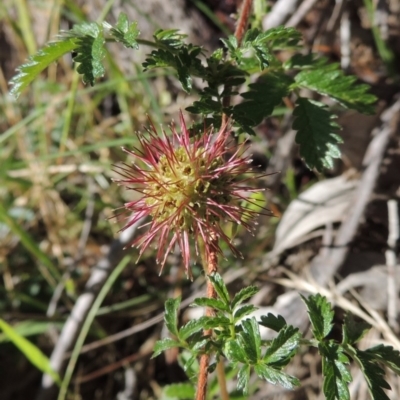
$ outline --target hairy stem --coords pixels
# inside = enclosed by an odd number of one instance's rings
[[[208,370],[210,355],[205,353],[201,356],[200,361],[200,368],[197,387],[196,400],[205,400],[207,391],[207,386]],[[206,275],[209,275],[217,272],[218,268],[218,257],[216,251],[210,251],[206,259],[206,263],[203,262],[204,268]],[[207,278],[207,298],[216,298],[217,296],[216,292],[210,280]],[[213,316],[215,311],[211,308],[207,307],[205,311],[205,316]],[[208,329],[204,331],[204,336],[212,336],[212,329]],[[218,241],[218,239],[214,237],[213,241]]]
[[[240,15],[238,20],[236,29],[235,34],[237,40],[239,46],[241,42],[248,26],[248,23],[249,19],[252,9],[252,5],[253,1],[251,0],[243,0],[243,3],[240,11]]]
[[[235,34],[237,41],[239,47],[243,38],[248,26],[248,22],[252,11],[252,6],[253,0],[243,0],[243,3],[240,12]],[[223,99],[223,107],[230,107],[231,98],[232,97],[228,96]],[[229,116],[223,113],[222,118],[222,126],[227,125],[229,120]]]

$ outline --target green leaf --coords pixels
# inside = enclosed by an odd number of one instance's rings
[[[231,303],[231,305],[232,309],[233,309],[244,301],[250,298],[256,294],[259,290],[256,286],[249,286],[242,289],[236,294],[235,295]]]
[[[153,350],[153,354],[151,358],[155,358],[163,352],[169,349],[178,347],[182,347],[181,343],[170,338],[164,338],[164,339],[157,341],[155,345]]]
[[[364,321],[355,321],[353,314],[348,313],[345,317],[344,323],[342,329],[343,334],[343,338],[342,343],[351,345],[358,342],[370,329],[372,325],[370,325]]]
[[[282,98],[288,95],[289,91],[289,87],[292,82],[291,78],[282,73],[268,73],[262,76],[257,83],[251,84],[249,86],[250,90],[240,95],[246,100],[233,107],[231,111],[234,120],[247,132],[254,135],[253,127],[261,123],[264,118],[270,116],[272,113],[274,108],[282,102]]]
[[[357,83],[357,78],[354,76],[345,76],[342,70],[338,69],[338,64],[330,64],[320,68],[309,70],[304,70],[295,76],[295,80],[298,86],[307,88],[315,91],[321,94],[328,96],[337,101],[346,108],[354,109],[360,112],[370,114],[374,114],[374,109],[373,105],[377,99],[374,95],[367,93],[369,85]]]
[[[184,44],[183,39],[187,36],[179,33],[178,30],[158,30],[154,36],[156,42],[160,48],[151,52],[147,57],[144,63],[142,64],[145,70],[158,67],[171,67],[175,69],[183,89],[188,93],[189,93],[192,87],[192,79],[191,75],[202,76],[205,70],[198,56],[202,53],[201,47],[190,44]]]
[[[243,318],[245,316],[250,314],[258,309],[258,307],[253,306],[255,305],[247,304],[249,305],[244,305],[236,310],[234,314],[234,321],[236,322]]]
[[[186,110],[192,113],[197,114],[201,114],[205,115],[210,114],[215,114],[222,113],[223,109],[221,103],[217,101],[210,98],[205,98],[198,101],[195,101],[192,106],[187,107]]]
[[[263,44],[267,45],[270,49],[279,50],[288,48],[292,48],[297,45],[302,38],[302,34],[297,30],[295,28],[279,26],[279,27],[272,28],[260,33],[255,30],[249,30],[245,37],[244,42],[248,36],[250,39],[253,35],[252,43],[258,45]]]
[[[340,346],[332,342],[320,342],[319,346],[319,350],[322,357],[322,372],[324,377],[323,390],[327,400],[350,400],[350,397],[348,388],[348,384],[352,379],[350,374],[345,365],[349,363],[347,356],[343,352],[343,348]]]
[[[273,364],[281,367],[286,365],[296,353],[298,349],[300,344],[301,334],[298,329],[291,326],[287,325],[281,329],[277,337],[272,341],[270,345],[267,349],[263,358],[264,362],[267,364]]]
[[[60,383],[60,379],[57,373],[52,369],[49,358],[44,354],[43,354],[39,348],[19,334],[7,323],[4,320],[0,319],[0,328],[3,332],[9,339],[25,356],[34,366],[42,372],[48,374],[58,383]]]
[[[305,55],[301,54],[297,54],[293,55],[290,59],[286,61],[282,66],[286,69],[302,69],[319,68],[325,66],[328,62],[327,58],[323,57],[319,57],[318,55],[311,53]]]
[[[218,310],[226,312],[228,312],[230,309],[224,302],[218,299],[216,299],[201,297],[203,298],[198,298],[194,300],[194,302],[190,305],[192,306],[209,307]]]
[[[281,371],[264,364],[257,364],[254,368],[255,371],[260,378],[264,379],[274,385],[280,384],[284,388],[291,390],[300,385],[300,383],[298,379],[285,373]]]
[[[185,324],[179,331],[179,337],[181,340],[185,340],[192,335],[200,330],[204,329],[208,329],[210,323],[215,323],[216,321],[211,317],[204,316],[197,319],[192,320]]]
[[[22,91],[46,68],[53,62],[55,62],[65,54],[74,50],[79,46],[75,39],[70,38],[67,39],[49,43],[35,54],[29,57],[28,61],[17,69],[18,74],[11,79],[10,84],[13,86],[10,92],[14,97],[18,98]]]
[[[25,337],[33,335],[36,335],[44,333],[49,330],[50,327],[55,327],[61,329],[63,325],[63,322],[56,323],[52,321],[25,320],[13,326],[14,331],[19,335]],[[8,336],[4,334],[0,334],[0,343],[9,341]]]
[[[236,61],[237,65],[244,70],[251,72],[258,67],[261,71],[268,67],[275,59],[273,55],[273,50],[280,50],[288,48],[292,48],[296,46],[301,38],[301,33],[293,28],[276,27],[261,33],[258,29],[249,29],[246,33],[239,48],[236,36],[229,36],[228,39],[221,39],[228,50],[231,58]],[[275,61],[276,65],[280,68],[281,62]]]
[[[237,388],[238,390],[242,390],[243,394],[247,395],[249,391],[249,387],[250,373],[251,369],[250,365],[244,365],[239,369],[237,377]]]
[[[168,299],[165,304],[165,312],[164,319],[168,330],[174,335],[178,337],[179,337],[178,328],[177,329],[178,319],[178,312],[181,301],[180,297],[179,297],[175,299]]]
[[[332,119],[336,117],[331,115],[323,104],[313,100],[304,98],[298,98],[293,114],[295,118],[293,125],[293,129],[297,131],[295,142],[300,145],[300,154],[309,168],[315,168],[321,172],[324,168],[333,168],[333,158],[340,158],[340,151],[338,144],[343,141],[338,135],[334,133],[339,127]]]
[[[400,352],[396,350],[391,346],[386,346],[382,344],[373,347],[368,349],[364,352],[368,357],[384,364],[395,372],[395,373],[400,375]]]
[[[102,77],[104,75],[105,71],[102,61],[105,55],[105,41],[102,26],[96,23],[86,23],[77,25],[71,30],[63,33],[63,36],[67,38],[75,38],[77,46],[74,50],[78,54],[74,57],[74,61],[80,63],[76,70],[83,75],[83,82],[88,83],[93,86],[96,78]]]
[[[226,286],[221,276],[217,273],[213,273],[213,274],[207,276],[210,280],[220,299],[229,307],[230,305],[230,297]]]
[[[180,34],[178,29],[167,29],[169,30],[158,29],[154,34],[153,36],[156,42],[157,43],[173,48],[179,48],[185,45],[184,41],[187,37],[187,35],[182,33],[181,32]]]
[[[247,359],[251,364],[255,364],[260,359],[261,353],[261,338],[258,323],[254,317],[242,321],[240,325],[242,329],[238,334],[240,341],[242,347]]]
[[[129,23],[126,13],[120,13],[116,26],[110,28],[110,33],[117,41],[122,43],[125,47],[129,48],[138,49],[138,44],[136,40],[140,33],[137,27],[137,22]]]
[[[234,363],[236,362],[240,362],[246,364],[247,364],[247,359],[246,354],[243,347],[242,346],[238,341],[238,339],[231,339],[233,340],[229,340],[224,343],[224,353],[227,359]]]
[[[306,298],[302,296],[302,298],[305,303],[307,307],[309,316],[312,326],[313,333],[316,338],[320,341],[326,337],[330,332],[334,323],[332,323],[334,314],[330,304],[325,297],[321,296],[320,294],[316,294]]]
[[[277,332],[279,332],[283,327],[287,325],[287,324],[284,318],[280,315],[276,316],[268,312],[267,316],[261,316],[261,321],[258,323],[263,326],[271,329]]]
[[[194,386],[190,383],[178,383],[176,384],[172,384],[168,385],[163,388],[163,397],[161,397],[165,400],[171,399],[175,399],[190,400],[194,398],[195,394],[195,390]],[[168,395],[168,398],[164,397]]]
[[[204,328],[207,329],[212,329],[226,327],[230,326],[231,322],[227,317],[220,315],[218,315],[214,317],[201,317],[204,318]]]
[[[389,400],[389,398],[386,394],[383,389],[391,389],[390,385],[386,381],[384,378],[386,372],[375,362],[374,355],[369,352],[361,351],[356,349],[356,355],[353,355],[354,359],[358,362],[365,378],[367,382],[368,388],[372,398],[375,400]]]

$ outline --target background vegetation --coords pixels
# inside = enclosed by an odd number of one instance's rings
[[[69,29],[74,23],[95,19],[113,20],[123,8],[132,21],[137,19],[143,38],[150,38],[155,27],[182,27],[192,40],[210,50],[215,48],[215,38],[232,31],[234,24],[231,14],[237,10],[227,2],[184,2],[154,6],[157,10],[139,9],[133,0],[122,5],[115,0],[99,6],[96,2],[4,0],[0,6],[0,274],[0,312],[5,321],[49,356],[60,339],[60,330],[73,308],[91,286],[88,280],[97,270],[118,268],[105,285],[103,304],[94,304],[86,318],[88,333],[85,346],[79,339],[72,341],[79,358],[73,375],[70,398],[97,399],[168,398],[162,387],[185,379],[174,352],[151,360],[154,343],[166,333],[161,322],[164,299],[181,294],[186,306],[194,294],[201,295],[203,280],[201,268],[193,266],[194,282],[187,281],[177,259],[171,258],[163,275],[159,277],[154,254],[149,250],[137,265],[137,251],[130,249],[122,252],[123,243],[118,232],[124,222],[112,217],[115,210],[130,198],[113,181],[113,164],[126,160],[119,147],[137,145],[135,131],[144,129],[149,111],[155,123],[168,124],[192,98],[182,93],[174,77],[158,71],[143,73],[140,67],[143,54],[112,47],[106,57],[106,69],[104,79],[93,87],[83,85],[68,56],[53,65],[16,100],[9,95],[9,81],[15,73],[14,69],[62,28]],[[239,231],[237,240],[245,260],[229,257],[221,263],[232,292],[251,283],[262,288],[254,302],[265,310],[282,313],[288,321],[307,330],[304,306],[293,300],[292,288],[308,292],[322,292],[343,309],[351,311],[375,327],[365,340],[373,344],[383,340],[398,349],[398,312],[396,219],[399,193],[398,69],[400,9],[395,1],[379,2],[378,7],[372,1],[336,2],[326,0],[318,2],[286,3],[286,14],[279,14],[279,2],[267,2],[271,12],[265,17],[262,9],[256,15],[269,27],[279,23],[298,27],[303,34],[305,46],[324,55],[372,86],[372,90],[379,98],[374,117],[347,112],[341,115],[344,159],[322,175],[308,170],[301,161],[284,107],[278,109],[275,116],[259,126],[251,148],[264,171],[277,173],[261,183],[270,189],[266,196],[266,204],[278,217],[261,219],[255,239]],[[24,355],[2,334],[0,340],[0,399],[24,399],[47,395],[40,391],[41,370],[46,371],[47,360],[26,347]],[[286,393],[279,389],[263,388],[252,398],[265,398],[267,392],[274,398],[318,398],[321,388],[319,359],[299,354],[291,372],[302,380],[302,389]],[[355,379],[350,389],[354,398],[363,398],[367,389]],[[397,399],[400,393],[398,378],[391,376],[392,398]],[[38,365],[32,366],[25,355],[31,353]],[[347,249],[338,257],[334,247]],[[370,146],[372,136],[381,140]],[[219,396],[215,386],[209,394]],[[349,216],[357,217],[352,227]],[[301,193],[306,202],[297,201]],[[388,220],[392,225],[390,241]]]

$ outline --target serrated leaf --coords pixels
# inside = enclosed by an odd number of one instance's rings
[[[227,312],[229,311],[229,307],[222,301],[218,299],[216,299],[201,297],[203,298],[198,298],[194,300],[194,302],[190,305],[192,306],[209,307],[218,310]]]
[[[282,102],[282,98],[288,95],[289,87],[292,82],[291,78],[282,73],[269,73],[262,76],[257,83],[251,84],[249,85],[250,91],[240,94],[245,100],[232,108],[231,113],[234,120],[247,132],[251,134],[255,134],[251,128],[261,123],[264,118],[270,116],[272,113],[274,108]]]
[[[55,62],[65,54],[74,50],[77,48],[78,44],[76,40],[72,38],[66,39],[50,43],[29,58],[28,61],[17,69],[18,74],[11,79],[10,83],[12,86],[10,93],[17,98],[26,87],[46,68],[53,62]]]
[[[210,323],[214,323],[216,321],[211,317],[204,316],[197,319],[192,320],[185,324],[179,331],[179,337],[181,340],[185,340],[192,335],[197,332],[203,329],[209,329],[209,327]]]
[[[180,340],[185,340],[192,335],[197,332],[202,330],[203,328],[203,324],[201,320],[202,319],[194,319],[185,324],[184,326],[180,328],[179,332],[179,336]]]
[[[278,332],[287,324],[284,318],[280,315],[276,316],[271,313],[268,313],[267,316],[261,316],[261,321],[258,323],[263,326],[271,329],[277,332]]]
[[[348,313],[345,317],[344,323],[342,328],[343,338],[342,343],[351,345],[358,342],[371,328],[371,325],[370,325],[364,321],[355,321],[353,314]]]
[[[286,325],[285,327],[281,329],[277,337],[273,339],[270,345],[266,350],[263,360],[266,364],[273,364],[280,367],[287,365],[287,364],[296,353],[298,349],[300,344],[301,334],[298,329],[290,325]]]
[[[304,70],[295,76],[295,80],[298,85],[315,91],[321,94],[328,96],[337,101],[345,107],[356,110],[363,113],[374,114],[374,109],[373,105],[377,99],[374,95],[368,93],[369,85],[357,83],[357,78],[354,76],[345,76],[342,70],[338,69],[338,64],[331,64],[327,66],[310,70]]]
[[[386,346],[382,344],[375,346],[364,351],[364,353],[368,355],[368,357],[384,364],[395,372],[395,373],[400,375],[400,352],[396,350],[391,346]]]
[[[83,82],[88,83],[93,86],[96,79],[101,77],[104,75],[105,71],[102,61],[105,55],[105,41],[102,27],[95,23],[88,23],[75,26],[72,31],[66,32],[65,35],[75,37],[78,45],[75,49],[77,54],[74,58],[74,62],[79,62],[77,69],[78,72],[83,75]]]
[[[390,385],[387,382],[384,378],[385,372],[375,361],[371,354],[364,351],[356,350],[356,354],[354,358],[358,363],[363,373],[365,379],[366,379],[369,391],[373,400],[390,400],[386,394],[383,389],[391,389]]]
[[[143,65],[145,71],[152,68],[161,67],[171,67],[175,69],[183,89],[189,94],[192,87],[192,75],[198,76],[203,74],[205,70],[198,56],[202,53],[202,48],[191,44],[186,45],[183,41],[187,35],[181,34],[178,30],[172,29],[170,30],[159,30],[153,35],[157,44],[159,44],[160,48],[151,52],[147,57]]]
[[[0,328],[3,332],[8,338],[25,356],[36,368],[42,372],[50,375],[56,382],[60,383],[60,379],[57,373],[52,369],[49,358],[35,345],[25,338],[17,333],[8,323],[1,319],[0,320]]]
[[[192,113],[197,114],[202,114],[204,115],[218,113],[218,112],[222,113],[222,104],[219,102],[215,100],[209,98],[205,98],[198,101],[195,101],[192,106],[187,107],[186,110]]]
[[[243,394],[247,395],[249,391],[249,387],[250,373],[251,369],[250,365],[244,365],[239,369],[237,377],[237,389],[242,391],[244,393]]]
[[[333,326],[333,319],[334,313],[330,304],[325,297],[321,296],[320,294],[316,294],[306,298],[302,296],[302,298],[306,305],[311,323],[314,336],[320,341],[326,337],[330,332]]]
[[[174,399],[189,400],[193,399],[195,395],[195,389],[193,385],[189,383],[179,383],[175,384],[172,384],[168,385],[163,388],[163,395]],[[162,397],[166,400],[165,397]]]
[[[194,353],[192,351],[184,350],[178,354],[178,362],[189,378],[192,382],[193,383],[197,382],[197,376],[199,367],[197,359],[197,353],[192,354]]]
[[[293,390],[295,387],[301,385],[298,379],[285,373],[281,371],[264,364],[258,364],[253,368],[259,377],[269,382],[274,385],[280,385],[286,389]]]
[[[247,363],[247,358],[244,350],[242,346],[238,343],[237,339],[232,339],[234,340],[229,340],[224,343],[224,353],[227,359],[234,363],[236,362]]]
[[[240,343],[242,347],[247,359],[251,364],[255,364],[259,360],[261,356],[261,338],[258,324],[255,318],[250,318],[241,322],[242,331],[240,331],[238,335],[240,340]]]
[[[282,65],[286,69],[301,69],[320,68],[326,65],[328,61],[328,59],[324,57],[319,57],[315,53],[310,53],[305,55],[301,54],[295,54],[288,60]]]
[[[350,396],[348,388],[348,383],[351,382],[352,378],[345,364],[348,364],[348,359],[344,353],[342,347],[332,342],[320,342],[319,348],[322,358],[322,372],[324,377],[323,390],[327,400],[350,400]]]
[[[235,36],[231,35],[226,39],[220,39],[221,41],[229,51],[232,54],[237,50],[238,46],[237,38]]]
[[[212,273],[214,274],[208,275],[208,277],[210,280],[220,299],[229,307],[230,305],[230,297],[226,286],[220,274],[216,273]]]
[[[191,74],[197,75],[203,71],[204,69],[198,56],[202,52],[200,47],[189,45],[179,47],[178,49],[161,49],[153,51],[147,57],[144,63],[142,64],[145,70],[158,67],[171,67],[175,69],[183,89],[188,93],[189,93],[192,87],[192,78]]]
[[[257,34],[252,41],[257,44],[267,44],[269,48],[276,50],[281,49],[290,48],[297,45],[302,38],[302,36],[300,32],[294,28],[288,27],[279,26],[279,27],[272,28],[265,31]]]
[[[218,316],[210,317],[201,317],[205,319],[204,324],[205,329],[210,329],[221,328],[230,326],[231,322],[227,317],[220,315],[216,315]]]
[[[154,34],[153,36],[156,42],[172,48],[177,48],[181,47],[185,45],[184,41],[187,37],[187,35],[182,33],[179,33],[179,29],[167,29],[169,30],[158,29]]]
[[[164,320],[168,330],[174,335],[178,337],[178,335],[179,335],[177,326],[178,322],[178,312],[181,301],[179,297],[175,299],[170,298],[166,301],[165,306],[165,311]]]
[[[153,350],[153,354],[151,358],[155,358],[163,352],[169,349],[178,347],[182,347],[181,343],[177,341],[170,338],[164,338],[164,339],[157,341],[155,345]]]
[[[243,305],[243,306],[238,308],[234,313],[234,319],[235,323],[241,319],[245,316],[250,314],[258,309],[258,308],[251,304],[247,304],[249,305]]]
[[[231,305],[232,309],[233,309],[244,301],[250,298],[256,294],[260,290],[255,286],[249,286],[242,289],[237,293],[235,295],[231,303]]]
[[[137,27],[137,22],[129,23],[126,13],[121,13],[118,18],[116,26],[110,28],[110,32],[113,37],[119,42],[121,42],[124,46],[129,48],[138,49],[138,44],[136,40],[140,33]]]
[[[293,125],[293,129],[297,131],[295,142],[300,145],[300,154],[309,168],[315,168],[321,172],[324,168],[333,168],[333,158],[339,158],[341,153],[338,145],[343,140],[334,132],[338,129],[338,125],[332,119],[336,117],[331,115],[323,104],[313,100],[304,98],[298,98],[293,114],[295,118]]]

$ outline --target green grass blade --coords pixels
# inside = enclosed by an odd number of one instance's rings
[[[61,386],[58,400],[65,400],[67,393],[68,386],[71,380],[73,372],[79,356],[80,352],[91,326],[102,303],[107,294],[118,277],[130,260],[130,256],[125,256],[122,260],[112,272],[99,293],[91,308],[83,325],[80,333],[77,339],[64,377]]]
[[[50,286],[55,287],[57,283],[61,278],[59,271],[57,269],[51,260],[39,247],[35,241],[25,230],[21,228],[16,220],[10,216],[4,207],[0,202],[0,220],[7,225],[11,232],[18,236],[20,240],[23,245],[36,260],[37,258],[39,269],[43,276],[49,284]]]
[[[19,334],[15,329],[4,321],[5,320],[0,319],[0,328],[9,339],[25,356],[35,367],[41,371],[50,375],[56,383],[60,384],[60,379],[57,373],[54,372],[51,367],[49,358],[44,354],[43,354],[39,348]]]

